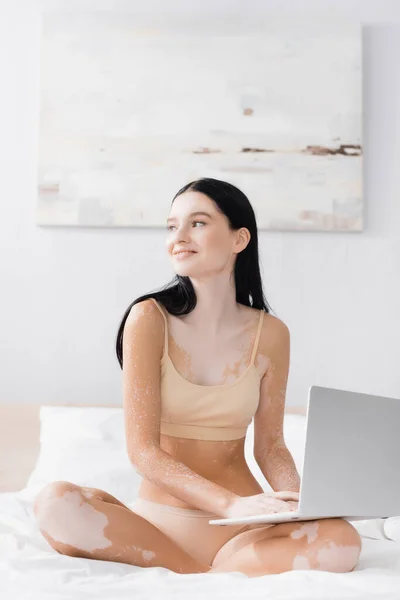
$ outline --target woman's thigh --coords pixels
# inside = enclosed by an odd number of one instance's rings
[[[161,566],[179,573],[188,573],[209,572],[209,566],[196,560],[153,524],[133,511],[113,496],[100,489],[83,487],[66,481],[56,481],[44,487],[35,499],[34,512],[40,531],[52,548],[61,554],[78,557],[119,562],[145,567]]]

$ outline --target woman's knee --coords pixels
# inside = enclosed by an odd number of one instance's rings
[[[42,518],[51,505],[54,499],[62,497],[66,492],[70,492],[75,490],[79,490],[79,486],[67,481],[53,481],[40,490],[34,501],[33,510],[37,519]]]
[[[104,534],[105,527],[109,524],[107,516],[92,504],[90,494],[86,494],[84,488],[66,481],[57,481],[47,485],[40,492],[35,500],[34,511],[39,528],[42,534],[53,548],[62,553],[74,556],[82,556],[83,552],[91,554],[97,549],[101,550],[110,546],[111,542]]]
[[[321,534],[325,537],[334,539],[339,543],[350,545],[357,545],[361,550],[361,538],[358,532],[354,526],[346,520],[341,518],[334,518],[330,519],[322,519],[318,521],[322,529]]]
[[[358,561],[362,545],[361,538],[354,526],[346,520],[337,518],[333,519],[325,519],[318,521],[320,528],[318,537],[319,541],[318,547],[316,551],[317,569],[335,572],[348,572],[353,570]]]
[[[34,499],[33,510],[39,530],[51,547],[61,554],[65,554],[75,556],[75,549],[62,544],[55,534],[54,520],[57,519],[57,511],[56,506],[59,499],[63,497],[65,493],[79,490],[79,486],[67,481],[53,481],[42,488]]]

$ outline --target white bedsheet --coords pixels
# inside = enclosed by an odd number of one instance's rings
[[[9,600],[58,600],[95,598],[99,600],[104,599],[133,600],[139,598],[163,599],[168,598],[192,600],[206,596],[210,598],[245,599],[315,599],[400,600],[400,543],[386,539],[372,539],[363,537],[363,549],[357,569],[350,573],[338,574],[320,571],[293,571],[277,575],[249,578],[240,573],[216,574],[180,575],[163,568],[143,568],[117,563],[69,557],[58,554],[50,547],[37,529],[33,518],[31,497],[23,492],[0,494],[0,597]]]

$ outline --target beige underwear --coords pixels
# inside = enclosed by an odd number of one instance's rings
[[[254,525],[229,525],[225,526],[209,525],[208,520],[215,518],[221,518],[217,515],[200,510],[187,509],[158,503],[137,497],[133,503],[128,505],[132,511],[146,519],[154,525],[190,555],[204,564],[211,565],[219,549],[234,536],[255,527]]]

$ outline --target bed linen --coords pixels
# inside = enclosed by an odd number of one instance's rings
[[[140,481],[126,457],[124,442],[122,409],[41,407],[41,451],[35,468],[23,491],[0,493],[0,598],[28,600],[84,598],[132,600],[138,598],[200,598],[206,594],[211,598],[294,599],[375,599],[400,600],[400,537],[397,533],[398,518],[353,522],[362,536],[363,546],[361,556],[355,572],[341,574],[318,571],[294,571],[250,579],[242,573],[181,575],[160,567],[146,569],[125,564],[69,557],[56,553],[41,535],[33,518],[33,501],[36,494],[47,481],[63,479],[104,489],[128,505],[132,504]],[[286,415],[284,424],[285,440],[301,474],[305,434],[305,418],[299,415]],[[264,489],[269,489],[252,457],[252,428],[250,428],[246,444],[246,457],[252,470]]]

